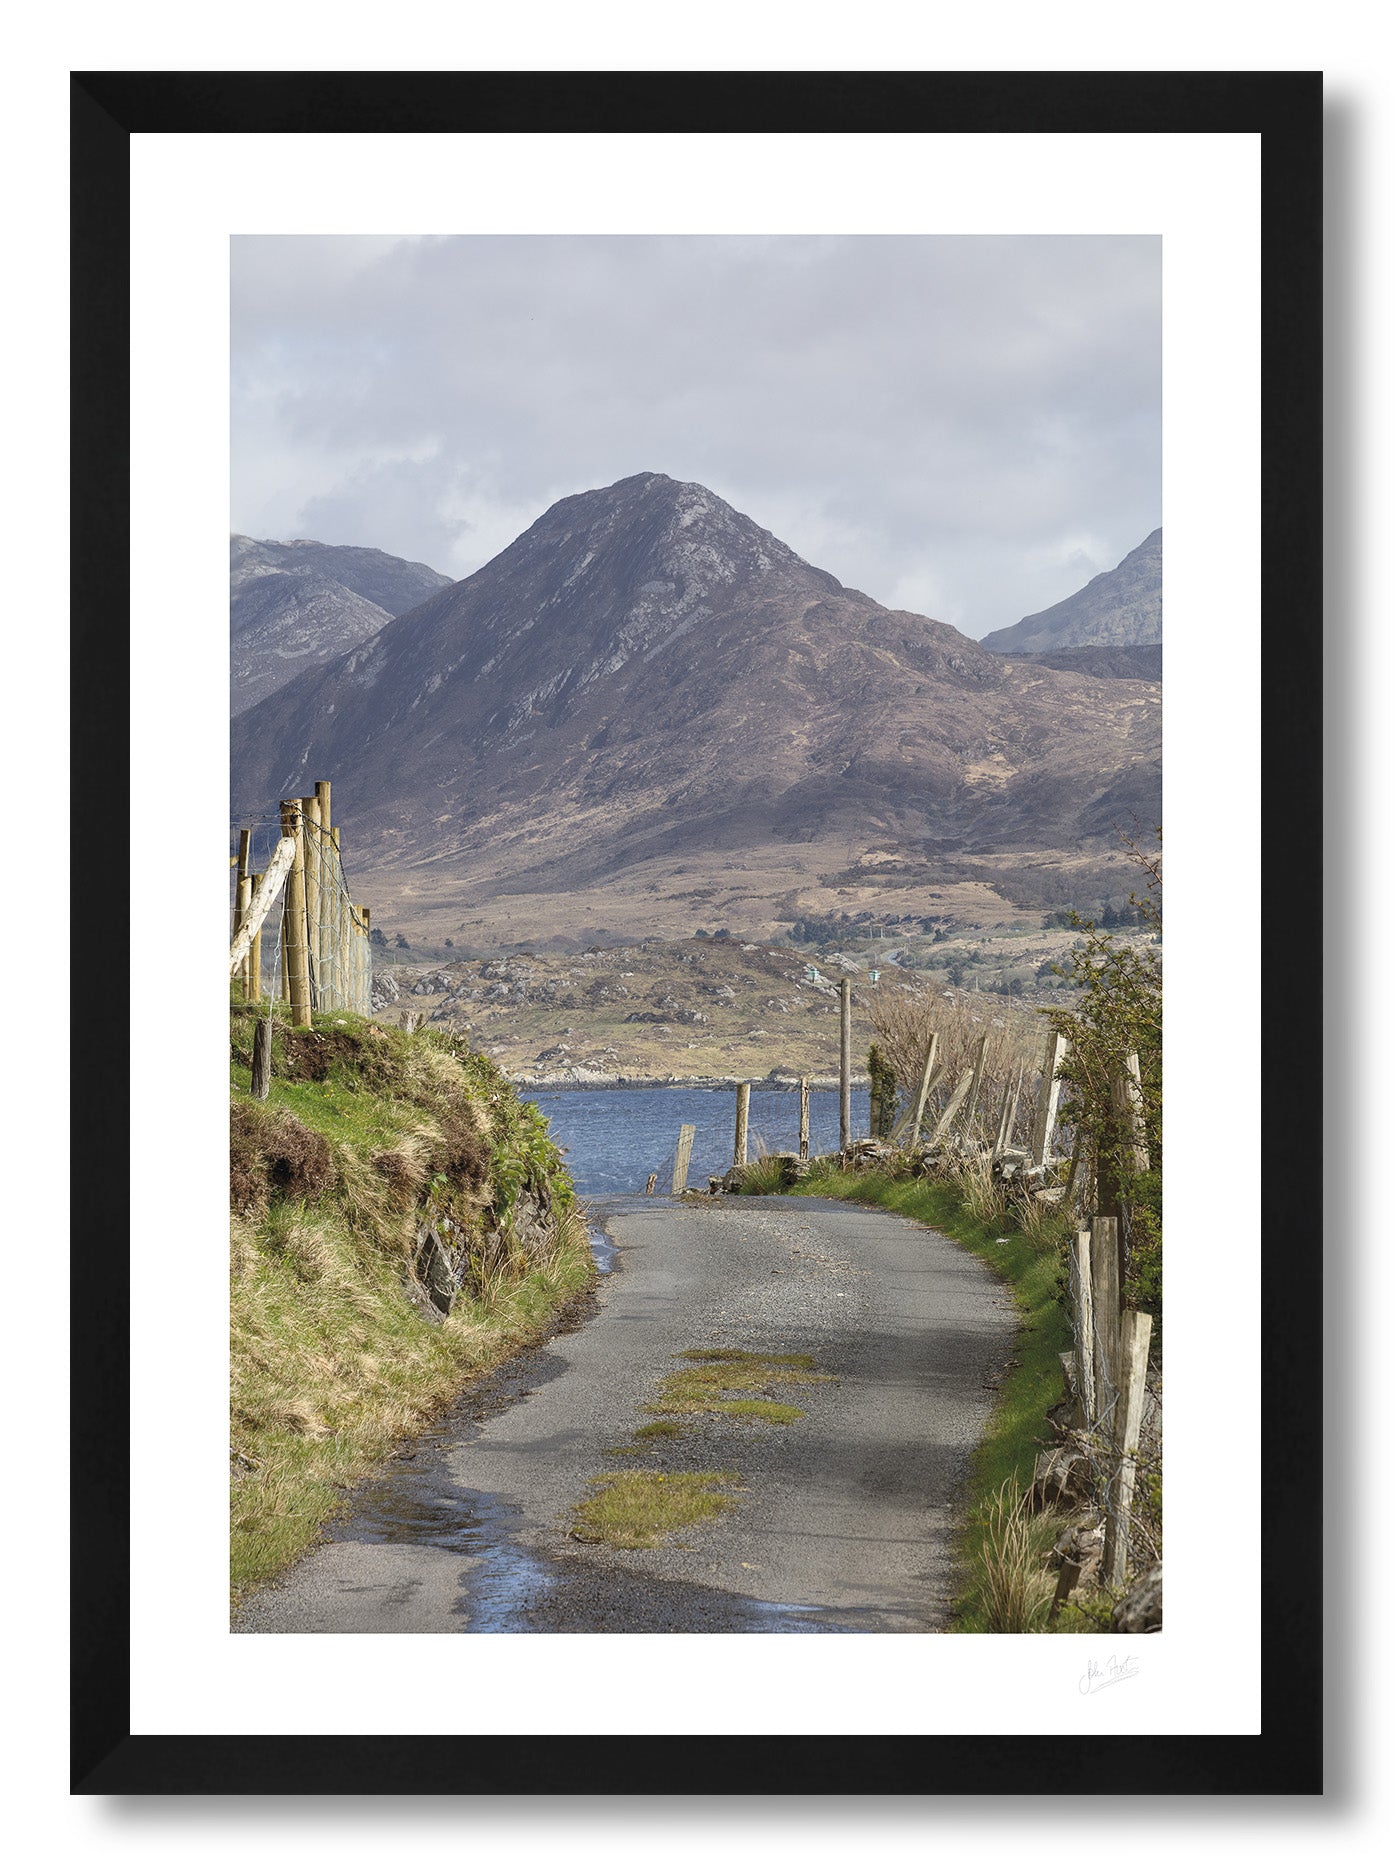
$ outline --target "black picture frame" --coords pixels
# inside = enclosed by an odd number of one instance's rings
[[[72,597],[74,792],[100,790],[129,755],[129,667],[112,599],[129,552],[129,138],[133,133],[517,132],[1242,133],[1262,136],[1264,808],[1276,861],[1314,871],[1321,866],[1321,559],[1322,84],[1318,72],[904,73],[79,72],[71,75]],[[1110,1736],[1105,1788],[1092,1740],[1076,1735],[866,1738],[848,1759],[842,1736],[770,1736],[758,1768],[778,1783],[746,1788],[729,1777],[745,1767],[738,1739],[652,1736],[627,1759],[619,1786],[604,1735],[490,1738],[483,1783],[442,1785],[444,1775],[477,1769],[478,1760],[451,1761],[447,1742],[410,1737],[139,1735],[129,1733],[129,1288],[108,1274],[104,1296],[73,1299],[73,1514],[71,1787],[83,1794],[733,1795],[1299,1795],[1321,1791],[1321,1504],[1311,1497],[1320,1482],[1319,1270],[1310,1208],[1320,1203],[1320,1024],[1316,1014],[1283,1016],[1284,1086],[1264,1092],[1264,1155],[1283,1155],[1284,1192],[1264,1209],[1263,1366],[1264,1725],[1259,1735]],[[127,1129],[87,1126],[71,1170],[76,1263],[97,1233],[109,1269],[114,1204],[130,1200]],[[75,1019],[74,1076],[103,1069],[101,1100],[123,1096],[126,1031],[116,999],[97,995]],[[1308,992],[1318,951],[1309,925],[1301,939],[1267,936],[1265,998]],[[115,899],[128,896],[128,871],[112,840],[74,844],[84,883]],[[110,920],[107,969],[123,970],[125,910]],[[1279,1561],[1303,1576],[1278,1580]]]

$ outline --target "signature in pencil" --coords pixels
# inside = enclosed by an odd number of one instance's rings
[[[1139,1659],[1135,1656],[1120,1657],[1110,1656],[1105,1663],[1090,1658],[1086,1675],[1080,1680],[1079,1690],[1082,1695],[1089,1695],[1120,1682],[1133,1678],[1140,1674]]]

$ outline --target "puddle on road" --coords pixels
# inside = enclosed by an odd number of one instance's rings
[[[598,1273],[604,1275],[613,1272],[618,1256],[617,1248],[597,1219],[588,1221],[587,1234],[592,1256]]]
[[[510,1521],[515,1511],[491,1495],[459,1486],[449,1469],[445,1452],[456,1439],[439,1428],[415,1440],[413,1457],[394,1460],[377,1480],[358,1491],[350,1514],[330,1528],[333,1539],[367,1545],[425,1545],[462,1556],[460,1597],[455,1607],[463,1633],[510,1633],[528,1629],[520,1615],[555,1582],[553,1575],[512,1541]]]

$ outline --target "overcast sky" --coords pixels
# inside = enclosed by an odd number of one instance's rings
[[[885,604],[920,611],[978,636],[1052,604],[1119,560],[1161,522],[1161,240],[1147,237],[241,237],[232,239],[232,530],[257,537],[371,545],[461,578],[492,558],[557,498],[648,470],[705,484],[815,564]]]

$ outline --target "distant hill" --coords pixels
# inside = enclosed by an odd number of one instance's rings
[[[702,486],[648,473],[559,501],[495,559],[237,717],[233,729],[233,811],[252,816],[313,777],[333,780],[336,812],[354,820],[354,849],[387,912],[435,941],[463,932],[476,943],[552,935],[583,944],[605,933],[681,932],[684,919],[748,931],[809,914],[879,905],[927,912],[936,856],[1053,847],[1072,856],[1087,841],[1116,846],[1115,825],[1159,816],[1160,700],[1141,686],[1053,670],[989,652],[946,624],[882,606],[820,570]]]
[[[1162,638],[1162,531],[1159,527],[1115,567],[1094,577],[1079,591],[1042,612],[1028,616],[1012,626],[992,632],[981,641],[986,650],[1006,654],[1047,653],[1080,646],[1159,646]]]
[[[1084,645],[1046,652],[1023,654],[1033,662],[1049,668],[1098,677],[1160,681],[1162,676],[1162,645],[1158,644],[1127,646]]]
[[[312,664],[325,662],[366,641],[384,625],[451,581],[431,568],[372,549],[329,545],[307,540],[279,543],[233,534],[230,545],[231,712],[236,715],[273,693]]]

